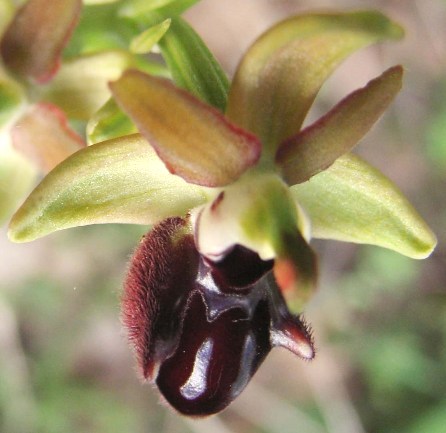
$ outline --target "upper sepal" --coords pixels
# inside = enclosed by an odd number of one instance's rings
[[[281,22],[262,35],[249,49],[240,63],[230,90],[227,111],[228,116],[242,127],[254,133],[260,137],[267,151],[273,157],[279,143],[299,132],[303,121],[320,87],[338,64],[354,51],[373,43],[384,39],[401,37],[403,32],[400,27],[378,12],[369,11],[338,14],[334,13],[320,13],[300,15]]]

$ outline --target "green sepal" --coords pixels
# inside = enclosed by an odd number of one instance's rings
[[[351,153],[340,158],[328,169],[313,177],[307,182],[293,186],[291,190],[298,203],[302,205],[312,221],[312,236],[316,238],[333,239],[343,241],[376,245],[390,249],[412,258],[421,259],[430,255],[436,244],[435,236],[417,212],[392,182],[376,169]]]
[[[279,143],[298,133],[305,117],[321,86],[340,62],[357,50],[371,44],[386,39],[399,38],[404,34],[400,27],[378,12],[367,11],[347,13],[327,13],[303,14],[283,21],[270,29],[259,38],[248,50],[237,69],[229,95],[227,114],[232,120],[261,138],[267,155],[273,157]]]
[[[138,134],[124,137],[90,146],[76,153],[64,161],[48,174],[30,195],[14,216],[10,224],[9,237],[14,242],[26,242],[36,239],[61,229],[92,224],[109,223],[152,224],[168,216],[184,215],[192,208],[207,201],[207,192],[205,188],[189,184],[180,178],[169,173],[150,145]]]

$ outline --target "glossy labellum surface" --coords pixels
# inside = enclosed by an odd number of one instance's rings
[[[143,238],[132,259],[124,287],[123,304],[123,321],[135,350],[140,369],[145,379],[155,382],[163,396],[178,412],[191,416],[205,416],[221,411],[239,395],[273,346],[284,346],[306,360],[314,357],[314,351],[310,333],[300,318],[289,313],[272,273],[273,261],[262,261],[256,253],[238,245],[233,247],[220,262],[215,263],[198,254],[189,221],[181,218],[168,218],[155,227]]]

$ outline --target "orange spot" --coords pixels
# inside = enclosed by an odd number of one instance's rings
[[[296,269],[292,261],[288,259],[279,259],[275,261],[274,270],[274,275],[277,283],[280,288],[285,295],[289,291],[293,290],[295,286],[298,279],[298,274]]]

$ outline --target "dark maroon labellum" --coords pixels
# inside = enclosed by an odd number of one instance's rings
[[[312,338],[304,322],[289,312],[271,271],[273,261],[263,262],[256,253],[236,244],[218,264],[207,260],[196,250],[188,220],[179,218],[168,218],[146,235],[133,256],[124,288],[123,303],[123,321],[128,330],[144,378],[155,381],[164,398],[178,411],[188,416],[205,416],[221,411],[242,391],[273,346],[285,347],[306,360],[314,357]]]

